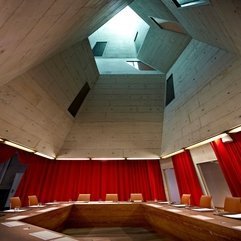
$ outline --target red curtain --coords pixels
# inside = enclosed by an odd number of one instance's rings
[[[166,200],[159,161],[157,160],[128,160],[96,161],[91,160],[87,161],[78,161],[50,160],[34,155],[22,161],[28,165],[28,167],[18,188],[16,195],[20,197],[24,204],[27,205],[27,195],[38,195],[40,202],[68,200],[76,200],[79,193],[91,193],[91,200],[105,200],[106,193],[118,193],[119,200],[128,200],[131,192],[138,192],[142,193],[145,200],[152,200],[156,199],[161,200]]]
[[[241,133],[234,133],[236,134],[231,134],[233,141],[234,142],[224,143],[220,139],[215,141],[211,143],[211,145],[215,153],[223,173],[231,192],[233,196],[237,196],[240,197],[241,195]]]
[[[8,160],[14,155],[17,153],[17,150],[14,148],[10,146],[6,145],[2,143],[0,143],[0,163],[2,163]]]
[[[193,162],[189,150],[184,152],[176,155],[172,157],[172,159],[176,176],[177,183],[180,195],[185,194],[191,194],[191,205],[196,205],[198,206],[200,202],[200,198],[203,193],[199,182]]]

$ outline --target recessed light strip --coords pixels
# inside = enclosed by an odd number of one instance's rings
[[[114,158],[100,158],[94,157],[96,158],[91,158],[91,160],[105,161],[112,160],[124,160],[127,159],[123,157],[117,158],[112,157]]]
[[[51,160],[55,159],[55,157],[44,154],[40,152],[36,152],[33,154],[35,154],[42,157],[49,159],[53,159]]]
[[[180,153],[184,152],[184,149],[181,149],[177,151],[166,155],[161,156],[162,159],[165,159]]]
[[[16,148],[19,149],[29,152],[34,153],[34,150],[31,149],[21,145],[13,142],[11,141],[5,140],[4,143],[5,144]]]
[[[237,127],[229,131],[229,133],[236,133],[241,131],[241,126],[240,126],[238,127]]]
[[[125,159],[130,160],[160,160],[160,157],[144,157],[140,158],[136,157],[128,157]]]
[[[218,139],[220,139],[227,136],[227,134],[225,133],[220,134],[218,135],[203,141],[190,146],[185,148],[186,149],[192,149],[203,145],[209,143]]]
[[[56,160],[90,160],[90,158],[85,158],[79,157],[81,158],[73,157],[57,157]]]

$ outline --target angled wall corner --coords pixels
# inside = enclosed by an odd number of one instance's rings
[[[77,44],[52,57],[1,87],[0,88],[0,108],[1,112],[0,121],[0,137],[11,140],[46,154],[53,156],[58,152],[62,145],[66,136],[70,130],[73,123],[73,117],[68,113],[67,109],[82,87],[87,82],[92,88],[99,75],[88,40],[85,40]]]

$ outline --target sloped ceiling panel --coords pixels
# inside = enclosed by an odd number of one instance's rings
[[[159,0],[150,1],[146,1],[136,0],[131,5],[132,9],[148,23],[151,27],[143,44],[138,54],[138,58],[144,62],[165,73],[167,72],[172,65],[180,55],[191,39],[189,35],[177,33],[172,31],[168,31],[160,28],[151,18],[151,17],[160,19],[172,22],[178,22],[177,20],[167,7]]]
[[[221,0],[212,0],[210,4],[202,6],[196,7],[178,8],[174,5],[172,1],[168,0],[163,0],[163,2],[191,36],[193,38],[219,48],[227,50],[231,52],[236,53],[237,51],[241,52],[241,46],[240,41],[241,37],[241,33],[239,24],[241,15],[240,6],[240,1],[238,0],[231,1]]]
[[[108,20],[132,1],[128,0],[113,1],[107,0],[90,1],[88,0],[79,1],[73,0],[41,0],[18,0],[16,1],[1,1],[0,6],[0,85],[1,85],[18,76],[37,64],[40,63],[48,57],[68,47],[75,43],[84,39],[97,29]]]

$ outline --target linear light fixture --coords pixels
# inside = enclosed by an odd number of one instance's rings
[[[203,145],[209,143],[218,139],[220,139],[225,137],[228,135],[225,133],[221,133],[223,134],[220,134],[211,138],[207,139],[203,141],[190,146],[185,148],[186,149],[192,149]]]
[[[160,157],[144,157],[140,158],[136,157],[128,157],[125,159],[130,160],[160,160]]]
[[[85,158],[71,157],[57,157],[56,160],[90,160],[90,158]]]
[[[165,159],[180,153],[184,152],[184,149],[181,149],[175,152],[173,152],[169,154],[161,156],[162,159]]]
[[[112,160],[124,160],[127,159],[123,157],[117,158],[112,157],[114,158],[99,158],[95,157],[97,158],[91,158],[91,160],[105,161]]]
[[[16,143],[11,141],[5,140],[4,143],[5,144],[16,148],[19,149],[29,152],[33,153],[35,151],[29,148]]]
[[[36,152],[33,154],[35,154],[42,157],[49,159],[53,159],[51,160],[55,159],[55,157],[44,154],[40,152]]]
[[[4,139],[0,138],[0,142],[4,142]]]
[[[227,134],[227,135],[221,138],[223,143],[228,143],[233,142],[233,140],[230,135]]]
[[[236,133],[241,131],[241,126],[240,126],[238,127],[237,127],[229,131],[229,133]]]

